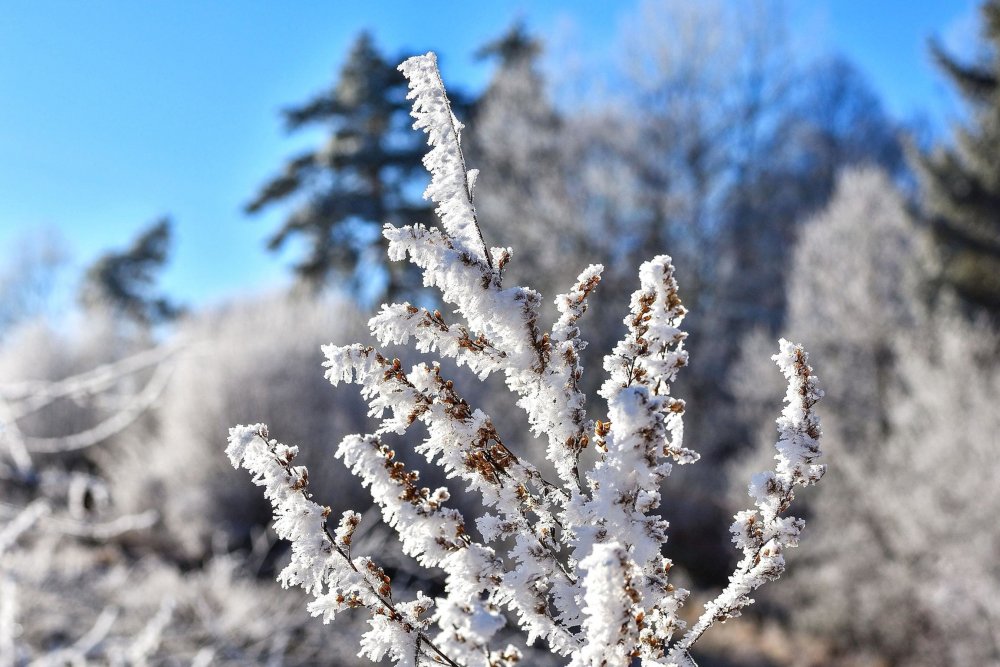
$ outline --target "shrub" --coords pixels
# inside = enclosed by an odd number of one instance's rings
[[[187,345],[172,379],[155,411],[159,426],[152,438],[125,440],[105,465],[105,474],[114,481],[115,500],[124,510],[134,512],[157,508],[163,519],[160,550],[194,558],[207,554],[213,539],[221,535],[229,545],[245,545],[254,531],[268,524],[270,509],[223,460],[207,455],[214,432],[259,413],[275,414],[282,423],[273,425],[297,439],[308,436],[317,442],[307,459],[317,482],[362,492],[348,473],[330,464],[337,428],[359,428],[363,421],[364,405],[356,396],[332,393],[319,375],[308,372],[322,361],[319,345],[332,339],[342,342],[355,338],[360,330],[358,313],[349,302],[337,299],[290,298],[280,294],[227,305],[188,317],[175,337]]]
[[[678,615],[688,593],[668,581],[672,562],[661,554],[669,526],[655,511],[660,503],[660,485],[675,464],[694,463],[699,455],[682,445],[684,402],[670,395],[670,385],[688,361],[681,324],[684,315],[670,258],[663,254],[643,264],[625,321],[628,333],[603,360],[607,377],[599,393],[608,403],[608,420],[590,420],[580,388],[582,339],[577,325],[604,267],[587,268],[568,292],[555,298],[559,316],[549,333],[539,327],[540,294],[528,288],[503,288],[503,273],[512,251],[485,247],[472,200],[476,171],[466,171],[460,140],[461,125],[452,113],[433,54],[408,59],[400,68],[409,80],[415,127],[428,133],[431,148],[424,161],[432,177],[425,194],[436,203],[442,228],[385,226],[391,260],[410,259],[464,322],[449,322],[441,312],[404,303],[384,306],[368,325],[381,345],[415,343],[416,349],[450,358],[482,378],[501,374],[535,434],[543,436],[558,479],[551,480],[505,443],[499,424],[464,400],[437,362],[416,364],[410,370],[369,345],[324,346],[326,377],[334,384],[357,383],[379,425],[371,434],[344,437],[336,453],[369,488],[385,519],[399,534],[403,550],[425,566],[444,570],[444,590],[434,598],[420,594],[406,602],[394,599],[391,579],[372,557],[352,554],[352,539],[361,517],[347,510],[333,531],[326,526],[331,510],[311,499],[306,467],[292,465],[298,449],[271,439],[263,423],[231,428],[227,453],[233,465],[246,467],[272,504],[277,535],[291,542],[291,561],[278,577],[284,586],[300,586],[313,596],[308,610],[328,622],[345,609],[363,607],[370,613],[369,629],[361,638],[361,654],[377,661],[388,655],[396,664],[509,665],[521,656],[515,646],[492,646],[510,611],[530,644],[541,637],[553,653],[571,657],[570,665],[629,665],[636,656],[646,665],[693,665],[689,649],[713,623],[738,616],[754,589],[784,572],[784,550],[796,545],[804,522],[787,514],[795,486],[815,483],[825,471],[819,463],[819,424],[812,408],[821,395],[803,349],[784,340],[775,359],[788,382],[773,471],[755,475],[749,488],[755,508],[737,513],[731,530],[741,558],[728,584],[689,629]],[[483,510],[472,525],[449,504],[449,490],[420,488],[418,473],[398,460],[389,440],[420,422],[428,436],[415,450],[480,496]],[[581,455],[593,444],[597,462],[583,466]]]

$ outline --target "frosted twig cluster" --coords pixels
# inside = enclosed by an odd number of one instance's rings
[[[30,381],[0,386],[0,472],[3,472],[3,455],[10,459],[17,474],[23,478],[34,473],[33,456],[40,454],[58,454],[82,450],[100,443],[123,431],[148,411],[161,396],[175,368],[175,357],[181,348],[177,346],[164,346],[143,351],[131,356],[55,382]],[[17,422],[64,399],[77,401],[88,400],[111,415],[88,429],[58,437],[37,437],[23,433]],[[152,373],[141,390],[115,394],[117,386],[152,367]]]
[[[64,548],[69,537],[93,543],[105,543],[124,535],[150,529],[160,520],[159,512],[154,509],[111,517],[111,493],[105,479],[89,470],[74,469],[72,458],[84,449],[96,446],[121,432],[150,411],[166,387],[181,346],[153,348],[57,381],[34,380],[0,385],[0,478],[11,493],[0,502],[0,666],[26,664],[30,655],[45,655],[31,664],[85,664],[99,655],[113,664],[142,664],[157,650],[163,630],[171,622],[172,604],[168,600],[137,638],[109,641],[109,635],[120,615],[116,608],[108,605],[83,635],[69,645],[33,646],[22,637],[21,626],[27,622],[18,616],[31,606],[18,602],[43,597],[34,593],[40,582],[32,577],[34,564],[43,570],[51,565],[51,554]],[[59,406],[67,400],[87,407],[92,413],[104,415],[95,425],[62,436],[38,437],[27,434],[19,421],[49,413],[57,416],[50,420],[59,424]],[[141,388],[135,388],[144,374],[147,378]]]
[[[512,646],[496,646],[496,636],[511,617],[532,643],[539,639],[574,666],[629,666],[636,657],[645,665],[691,665],[688,650],[713,622],[736,616],[752,590],[784,569],[783,550],[795,545],[803,521],[785,515],[795,485],[815,482],[824,470],[817,464],[819,427],[812,409],[820,394],[803,350],[783,340],[776,360],[790,383],[781,419],[776,470],[756,476],[750,488],[757,508],[737,515],[732,531],[743,556],[730,584],[689,631],[678,613],[688,593],[669,582],[671,563],[663,554],[669,524],[657,514],[660,486],[675,464],[695,463],[699,455],[683,445],[684,401],[671,395],[671,385],[688,360],[681,323],[685,315],[670,258],[663,254],[643,264],[625,321],[628,333],[603,360],[607,378],[599,392],[609,405],[606,419],[588,419],[583,391],[579,321],[604,267],[591,265],[555,302],[560,316],[547,333],[539,319],[541,296],[530,288],[502,286],[510,249],[486,247],[475,217],[472,193],[474,173],[466,169],[460,141],[462,127],[452,112],[432,53],[407,60],[400,68],[409,80],[415,126],[428,134],[431,149],[424,160],[432,178],[425,195],[435,202],[443,228],[385,226],[391,259],[411,261],[422,270],[425,285],[437,288],[455,318],[407,303],[385,305],[368,323],[380,345],[414,343],[417,350],[453,359],[480,377],[501,374],[534,432],[547,440],[546,456],[558,476],[550,481],[511,445],[491,417],[465,400],[437,362],[409,367],[368,345],[324,346],[328,380],[358,384],[378,425],[371,433],[344,437],[337,453],[370,490],[386,522],[398,532],[404,551],[425,566],[442,568],[445,578],[443,595],[396,601],[388,575],[369,556],[351,554],[351,540],[361,516],[347,511],[332,532],[327,524],[330,510],[311,499],[306,468],[292,465],[297,449],[270,439],[264,424],[231,428],[227,452],[234,466],[245,467],[273,504],[277,534],[292,543],[291,561],[278,578],[285,585],[299,585],[315,597],[308,608],[328,622],[345,609],[364,606],[371,615],[371,628],[361,639],[361,653],[376,661],[388,656],[398,665],[436,664],[498,667],[519,661],[520,653]],[[483,509],[472,524],[449,504],[449,490],[421,488],[417,474],[398,461],[389,439],[419,425],[427,432],[416,451],[480,497]],[[589,446],[597,449],[597,462],[583,470],[579,454]]]

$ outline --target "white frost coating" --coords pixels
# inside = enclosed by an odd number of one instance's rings
[[[598,544],[579,565],[586,573],[584,580],[584,618],[582,632],[587,639],[585,646],[573,656],[570,667],[586,667],[591,665],[626,666],[631,663],[631,653],[638,640],[637,618],[640,611],[638,592],[632,586],[632,561],[626,549],[617,543]]]
[[[751,592],[765,583],[778,578],[785,569],[784,550],[796,546],[805,522],[801,518],[781,516],[789,507],[794,497],[794,486],[815,484],[824,474],[826,466],[814,463],[821,454],[819,440],[821,433],[818,418],[813,409],[822,394],[803,347],[781,338],[780,352],[772,357],[788,382],[784,408],[778,420],[777,463],[775,470],[755,474],[749,487],[749,495],[754,499],[755,509],[738,512],[730,529],[734,542],[743,555],[728,585],[718,597],[707,604],[703,614],[675,649],[676,656],[685,651],[716,621],[738,617],[742,608],[752,603]]]
[[[480,410],[473,410],[441,375],[439,365],[417,364],[406,374],[397,360],[389,361],[371,347],[357,346],[324,346],[326,376],[333,384],[350,380],[360,385],[371,409],[369,414],[382,420],[375,436],[349,436],[341,444],[338,454],[372,489],[372,495],[381,506],[387,521],[392,525],[402,517],[408,519],[399,530],[406,551],[424,564],[445,566],[435,561],[443,556],[437,545],[425,543],[429,537],[460,546],[464,540],[480,567],[490,566],[477,575],[479,588],[448,579],[449,597],[439,601],[439,609],[464,609],[472,617],[480,613],[480,603],[469,604],[469,597],[490,586],[485,608],[503,604],[516,613],[531,640],[542,637],[561,653],[568,653],[579,644],[561,624],[539,609],[546,605],[549,588],[558,593],[565,609],[575,610],[575,579],[565,573],[556,556],[557,546],[552,539],[557,525],[546,498],[553,493],[533,467],[519,460],[504,446],[489,417]],[[450,477],[461,477],[469,490],[479,492],[485,506],[498,514],[485,513],[476,524],[488,542],[505,536],[514,539],[508,556],[520,566],[516,572],[503,572],[492,550],[476,544],[467,537],[455,543],[454,534],[463,521],[458,513],[438,514],[434,520],[445,520],[452,525],[441,532],[409,511],[402,511],[393,480],[385,478],[385,464],[372,457],[375,450],[383,460],[390,459],[388,447],[383,451],[377,435],[402,432],[417,420],[425,425],[429,436],[417,449],[429,462],[439,464]],[[442,619],[439,613],[438,622],[443,631],[454,626],[481,626],[480,619]],[[422,500],[413,496],[415,489],[409,491],[410,498],[439,505],[448,492],[442,489]]]
[[[444,301],[455,306],[457,312],[467,320],[466,330],[476,332],[474,344],[452,344],[424,320],[408,315],[393,318],[389,315],[402,312],[407,306],[391,306],[371,321],[373,332],[381,342],[400,341],[413,335],[426,350],[436,348],[444,356],[454,355],[460,364],[466,364],[481,377],[502,368],[508,388],[520,397],[517,404],[526,411],[533,433],[548,437],[548,455],[564,483],[576,481],[576,455],[585,444],[587,420],[583,411],[583,397],[572,382],[567,382],[565,354],[574,341],[559,341],[563,347],[554,351],[552,335],[543,333],[538,326],[539,294],[527,288],[501,289],[498,272],[456,250],[440,231],[417,225],[400,228],[385,226],[391,259],[402,259],[407,256],[423,270],[425,285],[439,288]]]
[[[340,523],[335,531],[335,538],[338,545],[345,549],[349,549],[353,538],[354,533],[361,520],[361,515],[357,512],[352,510],[348,510],[343,513]]]
[[[541,295],[526,287],[503,287],[503,270],[512,257],[508,248],[485,249],[470,198],[474,179],[461,158],[460,123],[453,116],[432,54],[407,60],[400,68],[409,79],[417,128],[427,132],[431,148],[425,162],[433,177],[427,193],[437,204],[442,228],[385,226],[390,259],[411,261],[421,269],[425,286],[436,287],[449,313],[403,304],[384,305],[368,324],[380,345],[413,345],[418,351],[455,359],[482,379],[499,372],[535,434],[546,437],[546,456],[558,477],[548,481],[522,452],[513,452],[493,418],[464,400],[437,362],[405,366],[368,345],[323,346],[325,375],[332,384],[356,383],[377,425],[370,434],[346,436],[336,452],[370,491],[386,522],[398,532],[404,551],[422,564],[446,572],[442,596],[392,604],[389,578],[368,557],[351,555],[352,536],[360,516],[347,511],[332,535],[327,532],[327,511],[305,494],[306,470],[290,465],[296,450],[269,440],[262,424],[232,428],[228,453],[234,464],[246,467],[274,505],[276,532],[292,542],[292,561],[279,577],[284,585],[300,585],[315,596],[308,609],[328,621],[346,607],[366,607],[372,628],[362,637],[362,654],[376,660],[389,656],[397,665],[444,664],[453,667],[510,667],[519,657],[515,649],[491,646],[508,610],[529,643],[542,639],[574,667],[628,667],[636,656],[646,665],[693,666],[688,649],[713,622],[737,615],[752,590],[784,569],[783,550],[795,544],[803,522],[785,516],[794,485],[816,482],[823,470],[817,463],[819,428],[811,407],[820,396],[802,350],[783,341],[777,359],[790,384],[779,426],[776,470],[756,476],[750,488],[756,509],[738,514],[732,530],[743,557],[729,585],[686,634],[678,612],[688,593],[669,582],[670,560],[664,556],[668,525],[658,513],[661,486],[674,464],[695,463],[699,455],[683,446],[684,401],[672,396],[671,385],[688,360],[681,325],[685,315],[670,257],[662,254],[643,264],[625,321],[627,332],[604,359],[606,378],[599,393],[608,404],[608,420],[588,419],[580,353],[586,345],[577,326],[604,268],[596,264],[583,271],[569,290],[554,299],[559,315],[547,333],[539,319]],[[399,462],[387,440],[417,426],[426,434],[415,451],[481,499],[482,511],[472,519],[483,541],[477,541],[461,513],[447,506],[449,490],[420,488],[418,475]],[[580,470],[580,452],[592,444],[600,454],[591,470]]]
[[[431,149],[424,157],[423,164],[431,175],[431,180],[423,195],[437,204],[436,213],[456,248],[486,262],[486,249],[476,224],[472,196],[476,174],[467,171],[462,153],[460,135],[463,126],[453,114],[438,71],[436,54],[429,53],[408,59],[398,67],[410,82],[407,98],[413,100],[412,116],[415,120],[413,128],[426,132]]]
[[[238,468],[242,464],[248,447],[259,437],[266,437],[267,432],[265,424],[259,423],[249,425],[241,425],[231,428],[229,432],[228,445],[226,449],[226,454],[233,466]]]
[[[777,421],[779,437],[776,447],[778,464],[775,471],[781,485],[790,490],[792,485],[810,485],[818,481],[825,472],[825,466],[813,463],[820,454],[819,443],[820,432],[818,416],[812,411],[812,407],[823,395],[808,365],[808,356],[801,347],[781,338],[780,352],[772,357],[788,382],[785,399],[786,405]],[[754,495],[759,501],[761,496]]]
[[[627,548],[630,566],[646,575],[638,578],[634,587],[647,603],[642,610],[645,621],[643,639],[657,639],[653,644],[642,642],[643,659],[655,660],[661,653],[655,646],[669,640],[684,623],[675,615],[689,593],[667,583],[671,562],[660,554],[667,539],[667,522],[651,512],[660,506],[659,486],[672,469],[667,456],[681,463],[696,462],[697,454],[681,446],[684,402],[670,396],[670,385],[689,357],[682,343],[687,334],[679,328],[686,311],[680,302],[669,256],[657,256],[640,267],[640,289],[632,294],[630,313],[624,320],[628,332],[603,362],[608,375],[600,393],[608,402],[610,423],[598,423],[598,446],[606,453],[587,476],[592,497],[581,505],[575,555],[582,558],[593,543],[617,543]]]
[[[480,379],[484,379],[494,372],[503,368],[505,354],[496,348],[482,335],[474,335],[465,327],[459,324],[448,324],[440,312],[415,307],[406,303],[402,304],[383,304],[379,313],[369,320],[369,327],[382,345],[407,345],[412,336],[418,351],[428,353],[438,352],[441,356],[455,359],[459,365],[467,365]]]
[[[391,602],[388,577],[372,560],[364,557],[352,559],[331,538],[326,529],[326,520],[330,510],[310,500],[306,492],[308,474],[304,467],[290,465],[298,450],[267,439],[266,425],[256,424],[249,426],[237,426],[230,429],[228,452],[235,466],[241,466],[249,471],[255,484],[264,488],[265,497],[271,501],[274,512],[274,528],[279,538],[289,541],[292,547],[291,561],[277,577],[283,587],[300,586],[315,599],[307,605],[310,612],[328,622],[344,609],[364,606],[373,613],[372,628],[362,636],[362,654],[377,662],[387,654],[399,665],[416,665],[416,652],[424,652],[430,644],[423,633],[428,623],[419,616],[431,606],[422,598],[409,605]]]
[[[415,557],[422,566],[442,568],[447,574],[446,587],[447,594],[436,617],[443,632],[435,639],[438,645],[449,650],[447,654],[466,662],[484,657],[493,634],[504,625],[503,618],[493,601],[482,602],[481,594],[492,590],[502,574],[502,565],[490,548],[475,543],[466,535],[464,519],[458,511],[443,506],[450,496],[444,487],[434,491],[416,486],[419,477],[394,460],[395,453],[382,443],[378,436],[350,435],[341,442],[337,454],[371,491],[372,497],[381,508],[384,520],[397,531],[405,554]]]

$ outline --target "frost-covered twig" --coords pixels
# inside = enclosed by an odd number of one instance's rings
[[[173,615],[175,603],[172,598],[167,598],[162,601],[158,611],[146,624],[125,651],[125,659],[129,665],[145,665],[148,658],[152,656],[159,646],[162,640],[162,634],[169,624]]]
[[[814,462],[820,457],[819,439],[821,434],[818,417],[812,409],[822,395],[806,354],[802,347],[781,339],[779,353],[773,357],[788,382],[784,408],[778,420],[777,463],[775,470],[756,474],[749,485],[749,495],[754,499],[755,509],[743,511],[737,514],[731,528],[733,540],[743,555],[729,584],[719,596],[707,604],[704,613],[676,647],[676,651],[687,651],[714,622],[739,616],[742,608],[752,603],[750,593],[765,583],[778,578],[785,568],[784,550],[797,546],[804,523],[802,519],[783,515],[793,500],[795,487],[815,484],[824,474],[825,466]]]
[[[0,570],[0,667],[11,667],[16,664],[17,656],[16,638],[17,630],[18,598],[19,591],[15,579],[6,572]]]
[[[17,425],[15,413],[8,401],[0,396],[0,441],[4,446],[13,464],[13,477],[26,478],[32,478],[34,466],[32,458],[25,443],[23,434]]]
[[[87,448],[100,443],[122,431],[142,416],[161,396],[174,370],[173,363],[161,363],[156,369],[142,391],[132,397],[128,404],[94,427],[67,436],[42,438],[38,437],[22,436],[23,442],[32,453],[53,453],[68,452]]]
[[[377,662],[387,655],[399,665],[416,665],[421,654],[440,664],[458,665],[443,654],[425,633],[429,621],[422,617],[433,603],[423,596],[411,603],[393,603],[389,577],[373,560],[367,557],[352,558],[349,553],[350,539],[357,516],[353,512],[345,515],[335,537],[328,532],[325,523],[330,510],[312,501],[307,493],[308,473],[304,467],[290,465],[298,450],[267,439],[267,430],[263,424],[231,428],[227,453],[234,466],[243,466],[252,474],[254,483],[262,487],[274,510],[276,534],[292,544],[292,560],[280,573],[279,580],[284,587],[300,586],[315,598],[308,610],[328,622],[344,609],[364,607],[371,613],[371,629],[361,637],[362,654]]]
[[[411,58],[399,67],[411,83],[408,98],[413,100],[414,128],[426,132],[431,149],[422,160],[431,176],[431,181],[423,195],[438,204],[436,211],[446,232],[460,251],[467,252],[483,261],[492,270],[492,261],[479,227],[473,203],[473,191],[476,174],[467,170],[460,139],[463,126],[454,115],[436,64],[436,57],[432,53],[422,58]]]
[[[89,539],[105,541],[132,532],[146,530],[154,526],[159,519],[159,513],[153,509],[137,514],[120,516],[105,522],[83,521],[60,517],[53,517],[48,523],[46,530],[66,535]]]
[[[590,498],[582,504],[578,521],[576,553],[582,558],[604,544],[624,560],[619,567],[630,579],[629,609],[633,609],[629,630],[645,659],[658,659],[675,631],[684,624],[675,615],[688,593],[668,583],[671,562],[660,553],[667,539],[667,522],[650,512],[660,506],[659,486],[671,469],[667,456],[681,463],[695,462],[698,455],[682,446],[684,402],[670,396],[670,387],[679,369],[687,364],[688,354],[683,348],[684,333],[679,327],[686,312],[679,299],[669,256],[658,256],[640,267],[640,289],[632,294],[630,314],[626,317],[627,335],[603,361],[608,377],[600,392],[609,405],[609,421],[597,423],[598,446],[604,454],[587,479],[592,490]]]
[[[88,655],[103,641],[107,638],[120,614],[119,609],[112,607],[106,607],[101,612],[89,630],[70,646],[47,654],[32,663],[32,667],[55,667],[68,664],[86,664]]]
[[[117,361],[102,365],[85,372],[57,381],[43,381],[35,380],[4,384],[0,388],[0,397],[18,405],[17,416],[21,418],[44,407],[61,398],[96,394],[107,390],[123,378],[148,368],[160,365],[181,351],[184,347],[177,345],[166,345],[145,350]]]
[[[40,499],[34,501],[22,510],[0,530],[0,555],[12,547],[19,537],[34,526],[36,522],[50,513],[52,509],[45,500]]]
[[[480,410],[475,410],[457,394],[452,383],[441,376],[440,366],[417,365],[407,375],[397,360],[389,361],[371,348],[356,345],[344,347],[325,346],[327,377],[334,383],[352,380],[361,385],[376,417],[388,412],[377,433],[400,433],[417,420],[426,425],[430,437],[416,449],[430,462],[439,464],[449,476],[460,477],[468,483],[468,488],[479,493],[485,505],[498,514],[485,513],[477,521],[477,526],[488,542],[507,536],[514,542],[509,556],[524,567],[520,573],[505,572],[497,581],[498,599],[518,614],[528,635],[544,637],[561,651],[568,652],[578,643],[548,612],[545,592],[549,583],[563,590],[562,600],[572,604],[573,596],[569,591],[578,582],[561,562],[555,540],[556,520],[553,516],[549,499],[555,491],[532,466],[523,462],[504,445],[490,418]],[[355,471],[365,480],[364,468]]]
[[[107,637],[119,615],[119,610],[113,607],[105,607],[101,612],[91,628],[73,644],[72,650],[85,657],[92,650],[102,641]]]

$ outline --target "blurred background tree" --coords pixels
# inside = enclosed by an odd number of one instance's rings
[[[480,170],[474,202],[487,240],[492,245],[513,248],[515,260],[510,265],[509,280],[519,284],[531,285],[546,295],[553,295],[568,288],[570,275],[565,257],[573,257],[583,265],[585,257],[593,257],[594,241],[589,238],[571,194],[572,182],[571,163],[575,138],[550,97],[547,82],[539,66],[543,45],[539,38],[528,33],[523,23],[515,23],[500,37],[482,46],[476,54],[477,59],[495,63],[495,69],[485,89],[473,105],[469,127],[468,158],[470,166]]]
[[[50,303],[60,272],[67,267],[68,253],[58,235],[49,231],[22,236],[9,248],[0,271],[0,342],[6,333],[21,323],[46,315],[50,310]]]
[[[744,341],[756,329],[765,329],[774,339],[786,322],[787,281],[801,224],[830,200],[839,171],[855,165],[878,165],[895,176],[905,169],[900,150],[900,128],[886,115],[875,92],[853,66],[839,58],[805,59],[791,49],[787,14],[780,3],[748,3],[740,13],[720,2],[693,4],[662,0],[642,3],[629,33],[616,103],[589,124],[597,130],[579,140],[601,146],[584,165],[590,201],[585,209],[592,217],[581,229],[599,244],[591,249],[615,260],[593,300],[595,311],[607,310],[602,298],[635,288],[630,276],[614,269],[635,265],[651,253],[666,252],[675,258],[687,307],[690,353],[703,361],[679,376],[678,387],[688,399],[685,429],[706,463],[676,476],[664,490],[680,561],[702,583],[721,583],[730,568],[718,546],[730,540],[724,528],[730,508],[711,500],[727,484],[723,463],[747,447],[751,435],[741,419],[718,420],[707,415],[738,414],[738,404],[721,378],[730,377]],[[592,340],[596,355],[618,334],[616,317]]]
[[[965,64],[947,54],[938,42],[932,42],[931,48],[936,61],[966,101],[970,112],[969,124],[955,130],[954,146],[941,146],[918,160],[923,186],[923,202],[937,245],[940,264],[938,282],[953,289],[972,309],[989,312],[993,317],[1000,317],[1000,14],[1000,1],[988,0],[981,8],[985,41],[985,56],[980,62]]]
[[[413,272],[403,263],[385,264],[381,229],[383,224],[432,223],[432,210],[420,198],[422,143],[418,134],[411,131],[405,81],[394,65],[400,58],[388,61],[378,50],[370,33],[359,34],[333,86],[304,104],[287,109],[283,114],[289,132],[318,124],[330,129],[324,144],[292,158],[280,174],[267,182],[245,208],[251,214],[271,205],[291,199],[293,208],[280,228],[269,238],[269,249],[280,250],[290,238],[302,241],[304,256],[293,267],[300,284],[315,292],[338,280],[350,291],[375,302],[386,294],[412,293],[414,287]]]
[[[79,294],[81,304],[88,309],[108,309],[116,316],[132,321],[141,326],[148,326],[170,321],[182,313],[182,309],[165,296],[155,293],[156,274],[163,269],[168,259],[171,234],[171,223],[165,217],[142,231],[127,249],[120,251],[111,251],[98,258],[85,272]]]

